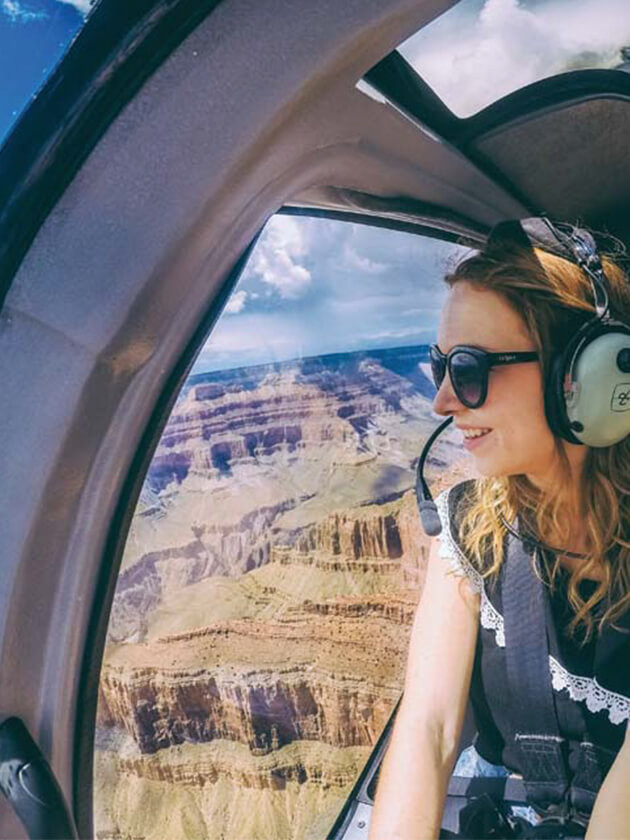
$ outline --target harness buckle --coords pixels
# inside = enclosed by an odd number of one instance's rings
[[[583,836],[588,825],[588,817],[575,810],[569,800],[569,790],[563,802],[551,804],[544,809],[536,808],[542,818],[535,828],[534,835],[538,837],[570,838]]]

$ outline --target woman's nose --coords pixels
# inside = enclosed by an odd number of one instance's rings
[[[442,382],[433,400],[432,409],[434,413],[445,416],[453,413],[461,409],[463,404],[460,402],[452,387],[448,373],[446,373]]]

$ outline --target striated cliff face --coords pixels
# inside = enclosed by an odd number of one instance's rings
[[[134,838],[181,840],[251,838],[275,840],[320,840],[327,835],[343,801],[351,789],[367,757],[367,748],[336,749],[316,742],[298,742],[263,756],[253,756],[244,745],[226,741],[215,741],[205,744],[185,744],[150,755],[138,755],[124,740],[114,739],[114,743],[97,751],[95,758],[95,824],[99,840],[126,840]]]
[[[354,761],[343,760],[333,763],[327,754],[313,742],[297,743],[273,753],[258,754],[252,762],[252,753],[243,753],[240,749],[235,750],[225,742],[218,741],[204,749],[202,754],[192,754],[191,748],[172,749],[166,761],[166,754],[150,755],[119,755],[117,763],[118,769],[123,775],[139,777],[151,781],[196,787],[203,787],[227,781],[240,788],[259,790],[285,790],[290,783],[294,782],[301,785],[309,782],[330,787],[343,788],[355,782],[357,769]],[[349,753],[354,757],[365,758],[365,750],[356,749],[344,751],[345,757]]]
[[[147,637],[147,615],[162,603],[166,593],[187,587],[205,578],[227,573],[221,558],[229,557],[230,577],[239,571],[249,572],[270,562],[311,564],[330,571],[352,568],[364,573],[402,573],[406,585],[420,586],[428,541],[421,528],[412,492],[407,492],[402,498],[380,505],[366,505],[359,508],[333,513],[322,520],[297,529],[285,530],[276,524],[280,515],[293,507],[290,502],[251,511],[233,525],[208,524],[194,528],[194,539],[185,545],[147,553],[120,573],[109,626],[110,641],[141,641]]]
[[[233,524],[208,523],[191,527],[192,540],[184,544],[145,553],[134,563],[123,568],[119,575],[107,634],[111,641],[141,641],[147,634],[147,615],[162,602],[166,593],[187,587],[205,578],[221,575],[233,575],[251,570],[269,562],[272,546],[271,525],[278,516],[293,506],[293,502],[285,501],[275,505],[270,505],[250,511]]]
[[[356,560],[369,557],[377,559],[398,559],[403,555],[397,520],[393,514],[373,514],[359,517],[350,515],[344,512],[335,514],[297,535],[293,549],[296,554],[307,554],[320,551],[335,556],[341,555]]]
[[[332,514],[320,522],[314,523],[285,536],[282,544],[273,545],[269,561],[281,564],[303,564],[334,572],[352,572],[373,577],[375,587],[390,593],[393,588],[414,593],[412,600],[416,601],[425,576],[429,544],[429,539],[422,529],[417,510],[415,495],[408,490],[402,497],[381,505],[368,505]],[[366,614],[373,614],[371,602],[360,598],[355,609],[360,610],[359,603],[363,603]],[[392,585],[386,582],[385,577],[392,578]]]
[[[314,590],[286,602],[285,610],[275,619],[210,620],[207,625],[153,638],[145,644],[123,644],[109,649],[100,684],[99,725],[127,730],[144,754],[187,742],[206,742],[221,738],[245,744],[254,754],[263,754],[296,741],[312,740],[338,747],[373,745],[384,727],[400,690],[409,633],[426,567],[428,540],[420,528],[413,492],[390,502],[331,514],[322,521],[281,535],[290,545],[272,546],[266,571],[273,581],[275,568],[315,565],[327,572],[351,570],[373,582],[382,576],[381,591],[348,592],[321,599]],[[258,602],[261,591],[274,594],[275,588],[264,585],[248,592]],[[122,581],[128,587],[138,570],[133,566]],[[189,605],[193,605],[195,586],[189,584]],[[175,553],[159,560],[170,563],[179,555]]]
[[[421,527],[413,491],[415,458],[434,424],[428,399],[434,391],[426,376],[426,347],[300,360],[198,377],[180,398],[158,448],[134,518],[115,595],[99,689],[95,826],[100,840],[212,838],[322,840],[388,720],[402,688],[409,635],[426,570],[429,542]],[[470,474],[451,439],[443,440],[428,463],[433,494]]]
[[[395,603],[373,597],[366,613],[359,601],[317,605],[313,603],[283,619],[268,621],[229,621],[159,639],[148,645],[122,645],[109,653],[100,684],[99,725],[125,729],[142,751],[148,753],[187,741],[202,742],[225,738],[245,744],[255,755],[278,749],[296,740],[312,740],[338,747],[373,745],[386,722],[397,695],[413,611],[413,602]]]
[[[361,561],[374,561],[371,568],[376,572],[400,567],[403,562],[419,563],[429,543],[421,528],[413,493],[407,492],[402,497],[387,503],[334,512],[320,521],[311,524],[284,535],[281,543],[272,547],[271,559],[278,562],[315,562],[319,559],[343,565]]]
[[[405,600],[384,596],[375,596],[371,598],[345,596],[323,602],[312,602],[307,600],[302,606],[304,612],[317,615],[336,616],[340,618],[350,618],[361,617],[367,619],[375,617],[384,618],[399,625],[408,626],[412,624],[416,606],[415,600],[411,598]]]
[[[297,383],[291,374],[284,376],[270,374],[254,391],[227,393],[204,386],[194,387],[169,420],[168,430],[161,441],[150,468],[149,481],[153,487],[160,489],[172,481],[182,481],[191,470],[229,476],[235,464],[248,460],[269,457],[284,449],[290,453],[327,443],[356,447],[358,438],[353,424],[355,405],[350,414],[339,415],[338,398],[306,383]],[[361,405],[361,412],[375,408],[373,399]]]
[[[397,353],[382,351],[306,359],[233,371],[209,374],[190,386],[176,406],[153,459],[148,476],[149,486],[155,490],[163,489],[171,482],[181,483],[191,471],[228,476],[237,463],[269,458],[281,451],[295,454],[327,444],[353,452],[362,444],[370,426],[378,416],[395,413],[406,415],[406,405],[420,394],[425,398],[435,391],[422,366],[427,362],[427,347],[406,348]]]
[[[374,690],[356,681],[333,679],[330,675],[295,667],[292,672],[276,675],[249,673],[245,683],[209,674],[152,675],[137,673],[130,679],[120,679],[120,675],[107,673],[103,690],[108,714],[99,722],[125,728],[145,754],[188,741],[201,742],[223,739],[245,743],[252,754],[261,755],[298,740],[311,740],[337,747],[373,746],[391,713],[393,691],[376,697]]]

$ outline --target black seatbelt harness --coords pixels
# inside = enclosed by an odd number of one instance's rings
[[[508,534],[503,598],[507,675],[513,731],[514,744],[522,772],[527,802],[547,821],[586,827],[599,788],[614,759],[614,753],[587,742],[580,743],[576,771],[571,776],[568,771],[568,742],[560,734],[554,699],[549,660],[552,638],[555,646],[555,628],[546,587],[536,573],[532,556],[521,541]]]

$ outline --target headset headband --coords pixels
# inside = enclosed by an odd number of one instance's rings
[[[537,258],[533,249],[537,247],[575,263],[585,272],[592,286],[597,319],[604,320],[609,317],[609,300],[606,281],[596,243],[592,235],[586,230],[563,223],[554,225],[547,217],[542,216],[518,220],[510,220],[498,223],[491,231],[488,240],[488,247],[498,244],[512,243],[529,251]]]
[[[600,447],[612,445],[630,434],[630,325],[610,316],[608,282],[603,270],[594,237],[586,230],[563,223],[553,224],[547,217],[534,217],[522,220],[511,220],[497,224],[489,234],[486,250],[491,252],[493,247],[525,249],[535,257],[543,273],[544,269],[534,250],[538,248],[566,259],[580,267],[589,279],[596,313],[589,316],[563,345],[551,355],[545,386],[545,410],[549,426],[555,434],[571,443]]]

